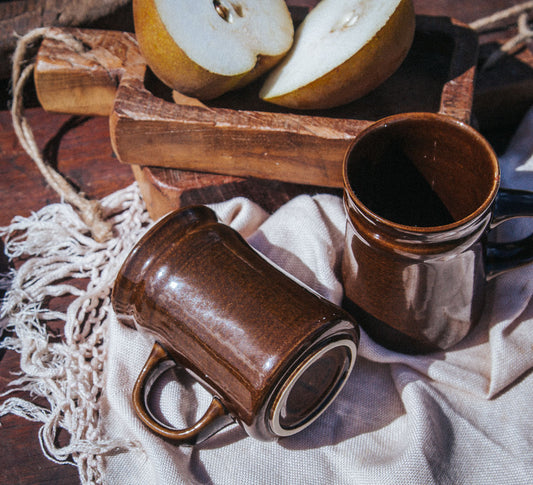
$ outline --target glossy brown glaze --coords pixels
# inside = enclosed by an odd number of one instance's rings
[[[346,248],[343,261],[343,278],[345,286],[346,306],[374,340],[390,348],[407,353],[424,352],[448,348],[464,338],[478,319],[483,307],[486,278],[499,272],[494,261],[498,256],[506,260],[499,269],[509,269],[531,261],[532,243],[526,240],[519,243],[521,255],[505,253],[505,249],[516,248],[516,243],[491,248],[490,264],[487,263],[486,233],[493,225],[493,213],[498,194],[500,175],[497,157],[488,142],[474,129],[449,117],[425,113],[408,113],[387,118],[372,125],[357,138],[346,156],[344,166],[344,200],[347,213]],[[529,201],[523,193],[504,209],[501,203],[497,218],[499,222],[515,215],[533,215],[530,193]],[[499,192],[507,200],[509,191]]]
[[[347,339],[357,344],[358,334],[353,320],[345,311],[308,290],[272,265],[247,244],[235,230],[218,222],[215,213],[203,205],[174,212],[157,223],[135,247],[123,265],[114,286],[113,301],[119,320],[123,323],[153,334],[174,361],[191,371],[238,421],[245,426],[249,434],[266,439],[277,437],[269,424],[271,409],[276,400],[277,392],[303,362],[332,342]],[[331,366],[331,372],[338,372],[338,367]]]
[[[149,401],[149,394],[154,380],[169,368],[169,363],[173,365],[170,356],[162,346],[156,342],[153,346],[151,353],[135,383],[132,395],[133,406],[137,415],[143,423],[160,436],[168,440],[189,445],[200,443],[234,421],[222,404],[217,398],[213,398],[212,402],[204,414],[193,426],[182,429],[171,428],[156,419],[150,410]]]

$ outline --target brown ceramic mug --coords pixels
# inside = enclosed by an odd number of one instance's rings
[[[239,422],[252,437],[268,440],[291,435],[307,427],[325,410],[343,386],[354,365],[359,337],[358,327],[348,313],[298,283],[260,255],[233,229],[218,222],[215,213],[204,205],[173,212],[154,225],[132,250],[119,272],[113,290],[112,300],[119,322],[155,336],[156,343],[136,383],[133,393],[133,403],[138,416],[152,431],[179,444],[198,443],[232,422]],[[190,428],[173,429],[157,420],[150,408],[148,396],[153,383],[168,366],[175,364],[182,366],[213,395],[212,403],[202,418]]]
[[[392,349],[407,353],[418,353],[446,349],[463,339],[479,318],[483,307],[486,281],[503,272],[533,261],[533,238],[499,244],[488,242],[488,232],[502,222],[513,217],[533,215],[533,192],[499,189],[500,175],[498,160],[489,143],[473,128],[447,116],[428,113],[408,113],[389,117],[372,124],[354,140],[344,160],[344,201],[347,217],[345,248],[342,271],[345,288],[345,305],[374,341]]]

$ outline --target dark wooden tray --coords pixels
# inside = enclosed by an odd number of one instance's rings
[[[341,176],[341,165],[344,152],[358,131],[371,122],[388,115],[404,112],[421,111],[439,112],[469,123],[472,110],[474,83],[478,47],[476,34],[465,25],[447,17],[418,16],[416,34],[410,53],[398,71],[382,85],[368,95],[348,105],[325,112],[296,114],[263,103],[256,95],[258,87],[253,85],[238,93],[230,93],[208,104],[206,108],[217,110],[222,109],[245,110],[249,112],[272,113],[279,118],[291,115],[291,121],[296,118],[305,127],[309,116],[323,126],[328,126],[328,120],[336,120],[344,127],[343,132],[350,135],[344,139],[337,139],[337,146],[333,151],[330,144],[324,143],[322,149],[314,147],[318,157],[326,151],[337,165],[338,175],[332,179],[333,183],[312,185],[292,183],[249,177],[239,177],[148,166],[133,166],[134,174],[140,186],[151,215],[156,219],[173,209],[192,204],[223,201],[236,196],[243,196],[258,202],[268,211],[272,211],[298,194],[325,192],[340,194]],[[299,155],[305,160],[307,148],[299,148],[304,152]],[[305,145],[306,140],[300,139],[298,143]]]
[[[350,104],[330,110],[293,112],[261,101],[257,95],[261,81],[207,103],[173,93],[152,75],[140,53],[133,34],[79,29],[58,29],[60,36],[70,35],[84,48],[72,48],[72,42],[63,42],[61,38],[44,40],[39,50],[35,72],[35,85],[42,105],[46,110],[80,114],[108,114],[110,118],[110,136],[115,154],[121,162],[131,164],[153,218],[186,203],[194,203],[204,196],[196,197],[195,192],[207,186],[219,186],[217,199],[222,200],[240,194],[254,199],[254,193],[283,192],[283,200],[272,200],[273,208],[289,196],[319,188],[335,191],[342,187],[342,163],[345,152],[356,135],[373,121],[391,114],[413,111],[439,112],[469,123],[471,113],[478,45],[476,34],[464,24],[447,17],[418,16],[414,41],[406,60],[393,76],[370,94]]]

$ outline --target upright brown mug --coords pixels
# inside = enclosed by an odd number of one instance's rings
[[[259,254],[233,229],[218,222],[215,213],[204,205],[173,212],[154,225],[132,250],[119,272],[113,290],[112,300],[119,322],[155,336],[156,342],[133,390],[133,403],[138,416],[152,431],[179,444],[198,443],[233,421],[239,422],[252,437],[268,440],[294,434],[311,424],[329,405],[345,383],[354,365],[359,337],[358,327],[348,313],[298,283]],[[184,367],[213,395],[212,403],[202,418],[190,428],[174,429],[156,419],[149,406],[150,388],[161,372],[176,363]]]
[[[447,116],[428,113],[408,113],[389,117],[372,124],[354,140],[344,160],[344,201],[347,217],[345,248],[342,273],[347,307],[371,338],[389,348],[406,353],[416,353],[447,349],[463,339],[479,318],[483,308],[486,281],[503,272],[533,261],[533,240],[531,236],[519,241],[498,244],[488,241],[488,232],[502,222],[513,217],[533,215],[533,192],[499,189],[500,175],[498,160],[489,143],[473,128]]]

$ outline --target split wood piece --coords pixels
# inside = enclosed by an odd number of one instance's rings
[[[34,29],[47,26],[83,26],[87,27],[97,23],[102,28],[128,30],[133,30],[133,18],[131,12],[131,0],[85,0],[81,1],[63,0],[18,0],[4,1],[0,5],[0,58],[6,62],[0,62],[0,79],[6,79],[10,77],[11,63],[6,61],[10,59],[15,49],[18,38]]]
[[[99,115],[110,110],[110,136],[115,153],[121,162],[146,166],[155,166],[244,177],[251,177],[324,187],[342,187],[342,162],[346,149],[357,134],[374,120],[395,112],[416,111],[438,111],[468,122],[470,118],[477,51],[477,37],[467,26],[447,17],[417,17],[417,33],[409,56],[398,72],[370,95],[347,106],[325,112],[300,114],[280,110],[260,103],[254,91],[256,85],[220,98],[205,107],[172,101],[172,96],[150,74],[132,36],[115,32],[71,31],[87,47],[82,51],[68,53],[67,46],[59,46],[55,40],[44,40],[38,55],[35,76],[38,94],[44,109],[57,111],[89,109],[91,97],[99,105]],[[113,106],[108,106],[113,88],[117,91]],[[93,81],[98,85],[98,89],[89,88]]]
[[[327,193],[338,196],[342,195],[342,189],[318,187],[288,183],[272,180],[228,176],[163,168],[132,165],[133,173],[138,184],[149,213],[153,220],[157,220],[166,214],[179,208],[194,205],[222,202],[237,197],[244,197],[256,203],[270,214],[295,197],[303,194],[310,195]]]

